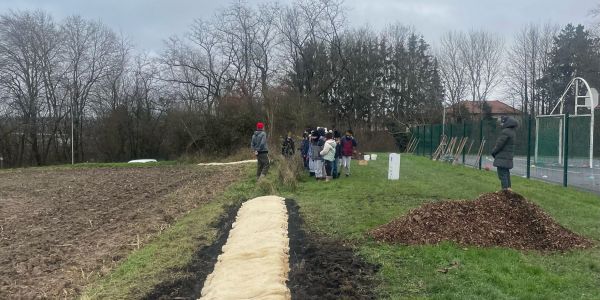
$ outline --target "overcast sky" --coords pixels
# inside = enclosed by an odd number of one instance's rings
[[[367,24],[376,29],[383,28],[386,24],[398,22],[412,26],[419,32],[423,34],[429,43],[434,44],[441,34],[448,30],[484,29],[500,33],[509,41],[514,32],[526,24],[552,22],[564,25],[570,22],[588,25],[592,20],[588,11],[598,5],[599,0],[578,0],[576,6],[573,0],[425,0],[346,0],[346,4],[349,9],[348,16],[351,25],[358,26]],[[94,19],[99,19],[117,31],[126,35],[140,48],[154,52],[159,52],[166,37],[185,32],[195,18],[207,18],[213,15],[216,10],[228,4],[228,1],[210,0],[0,0],[0,12],[4,13],[11,9],[42,9],[49,12],[58,19],[75,14]],[[290,0],[280,0],[284,4]],[[246,1],[252,3],[264,1]]]

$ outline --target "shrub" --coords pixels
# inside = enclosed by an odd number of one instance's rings
[[[289,191],[295,191],[298,185],[299,180],[303,176],[304,172],[304,168],[302,160],[299,155],[294,155],[290,157],[285,157],[279,154],[275,156],[274,161],[277,165],[276,167],[277,171],[278,179],[281,189],[282,188]]]

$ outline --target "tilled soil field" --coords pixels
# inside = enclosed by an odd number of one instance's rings
[[[194,166],[174,167],[71,169],[32,169],[0,172],[0,299],[17,298],[75,298],[91,279],[107,273],[130,252],[169,227],[176,220],[190,210],[209,201],[241,176],[242,170],[239,166],[208,168]]]
[[[426,204],[410,212],[405,216],[396,219],[372,231],[374,238],[385,242],[409,244],[436,244],[443,241],[453,241],[463,245],[472,245],[486,247],[500,246],[522,250],[557,251],[564,251],[576,248],[584,248],[592,246],[591,241],[563,227],[554,220],[539,207],[518,194],[511,192],[495,192],[481,195],[477,200],[455,201],[449,201]]]

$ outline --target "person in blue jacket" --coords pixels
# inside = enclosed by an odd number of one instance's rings
[[[339,177],[340,173],[340,164],[342,156],[342,146],[340,142],[341,140],[341,135],[339,131],[335,130],[333,133],[334,137],[336,143],[335,158],[333,166],[333,178],[336,179]]]

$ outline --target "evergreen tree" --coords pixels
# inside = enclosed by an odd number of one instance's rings
[[[575,26],[569,23],[559,34],[555,39],[553,49],[551,55],[551,65],[538,84],[542,87],[542,93],[548,93],[548,100],[545,113],[550,113],[571,80],[576,77],[582,77],[593,87],[600,87],[600,76],[599,39],[595,37],[581,25]]]

